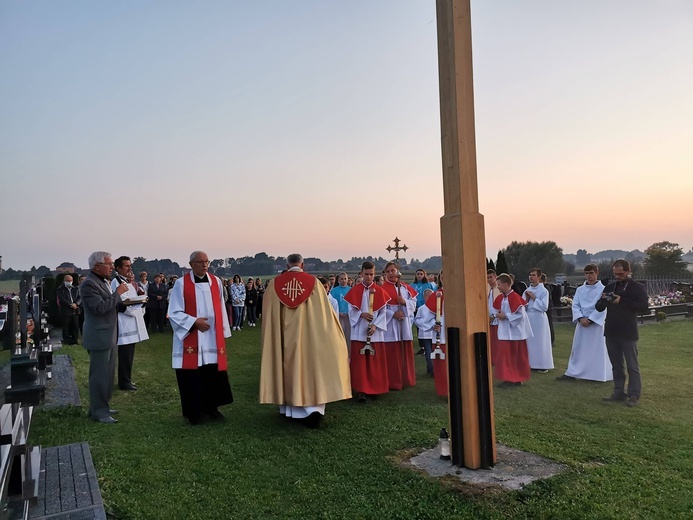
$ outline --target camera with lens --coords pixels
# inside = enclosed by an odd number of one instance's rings
[[[605,293],[602,298],[602,299],[606,301],[606,303],[611,303],[614,299],[615,296],[613,292],[608,292],[610,293]]]

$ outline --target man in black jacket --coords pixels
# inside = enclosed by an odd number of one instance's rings
[[[58,288],[56,292],[59,309],[62,322],[62,341],[63,345],[68,345],[77,344],[78,340],[79,307],[81,301],[78,290],[73,284],[73,279],[71,275],[66,275],[63,279],[63,283]]]
[[[606,401],[625,401],[626,406],[632,407],[638,404],[641,394],[641,379],[638,361],[637,342],[639,338],[637,320],[637,316],[646,313],[649,309],[647,293],[643,285],[631,279],[630,265],[627,260],[619,259],[614,262],[612,268],[614,276],[617,281],[606,286],[603,297],[598,301],[595,307],[598,311],[607,310],[604,332],[608,354],[612,365],[614,385],[614,392],[609,396],[602,399]],[[628,386],[626,392],[626,371],[624,367],[624,358],[627,367],[628,379]]]

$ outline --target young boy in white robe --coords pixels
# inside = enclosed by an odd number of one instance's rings
[[[547,314],[549,303],[549,292],[541,282],[542,271],[536,267],[531,269],[529,273],[530,287],[525,290],[522,296],[527,303],[526,308],[533,335],[527,337],[527,344],[530,368],[543,373],[554,368],[550,330]]]
[[[586,280],[582,286],[578,287],[573,299],[572,310],[573,322],[576,326],[569,363],[565,374],[556,378],[560,381],[567,381],[581,379],[604,382],[613,380],[612,366],[608,356],[604,334],[604,324],[606,316],[606,309],[600,312],[595,309],[596,302],[601,298],[605,287],[598,279],[599,270],[595,264],[589,264],[584,267],[584,272]]]
[[[498,318],[498,348],[494,368],[494,377],[502,382],[503,386],[519,386],[530,378],[530,370],[526,340],[532,333],[525,308],[526,304],[524,299],[512,290],[512,280],[508,274],[503,273],[497,277],[498,287],[501,293],[494,302],[492,318]]]

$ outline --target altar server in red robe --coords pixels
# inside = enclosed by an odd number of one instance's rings
[[[414,288],[400,280],[399,264],[391,260],[385,267],[386,280],[382,286],[390,300],[386,307],[387,329],[384,335],[384,341],[387,352],[389,390],[400,390],[407,387],[415,386],[416,382],[413,345],[412,325],[416,308],[416,300],[417,292]]]
[[[498,287],[502,293],[496,299],[493,306],[494,316],[499,319],[498,330],[498,348],[495,359],[494,372],[495,378],[502,381],[504,386],[513,386],[520,385],[531,377],[526,339],[531,333],[531,329],[525,308],[526,302],[522,297],[512,290],[512,280],[508,274],[501,274],[497,279]]]
[[[386,351],[383,341],[384,333],[387,328],[386,319],[386,308],[389,298],[382,288],[374,283],[375,271],[375,266],[373,262],[367,261],[362,264],[360,275],[362,281],[355,285],[346,295],[344,299],[349,305],[349,317],[351,325],[351,340],[350,367],[352,387],[360,402],[365,401],[367,395],[373,396],[389,392]]]
[[[433,338],[432,351],[430,355],[433,363],[433,371],[435,387],[437,395],[443,397],[448,397],[448,376],[444,305],[444,296],[442,284],[442,274],[439,278],[440,286],[438,290],[431,293],[423,305],[419,308],[414,322],[420,330],[426,334],[431,333]]]

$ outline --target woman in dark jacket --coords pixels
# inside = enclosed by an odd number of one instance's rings
[[[247,322],[250,327],[256,327],[256,317],[255,313],[258,297],[258,291],[256,290],[253,279],[249,279],[246,285],[246,297],[245,301],[246,309]]]
[[[258,295],[257,297],[256,312],[255,316],[257,321],[260,319],[262,312],[262,307],[263,299],[265,288],[260,278],[255,278],[255,287],[257,291]]]

